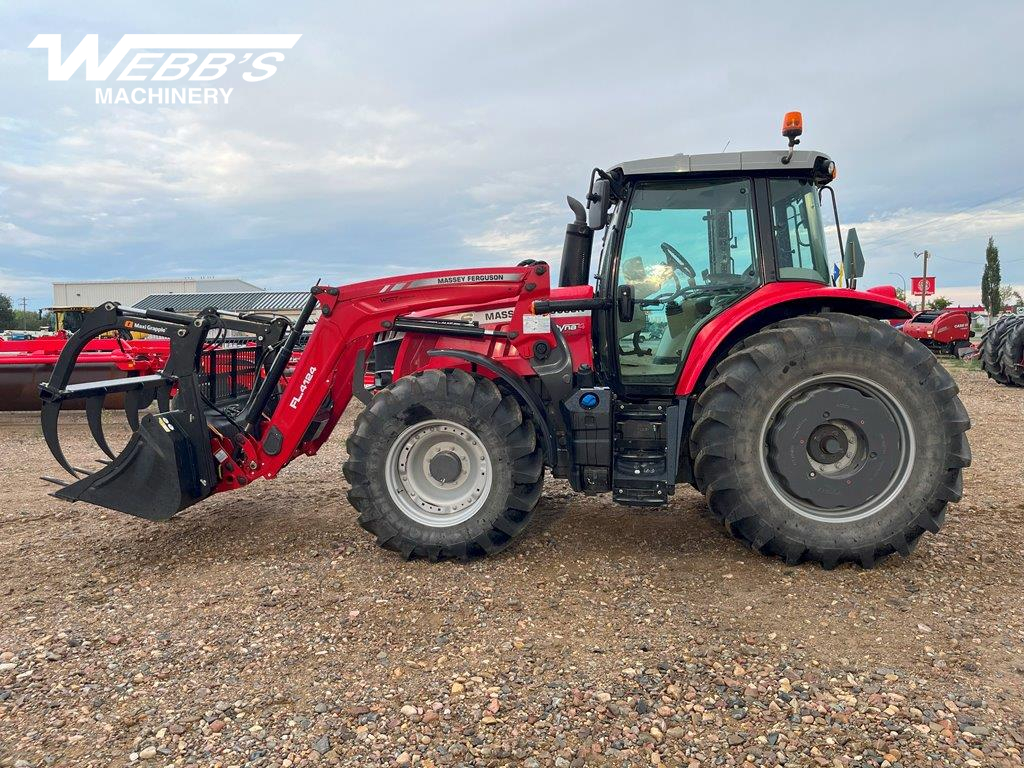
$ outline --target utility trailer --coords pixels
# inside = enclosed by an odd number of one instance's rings
[[[802,128],[798,112],[783,121],[788,150],[657,157],[593,170],[585,205],[569,197],[574,219],[567,226],[557,286],[546,263],[529,260],[513,266],[427,272],[336,286],[314,285],[300,319],[243,317],[211,309],[195,317],[105,305],[90,314],[42,389],[44,434],[59,463],[74,477],[54,494],[161,521],[210,496],[276,477],[292,461],[320,450],[353,397],[364,404],[348,440],[344,476],[360,523],[381,545],[409,557],[465,559],[501,551],[528,525],[548,471],[582,494],[607,494],[624,506],[665,506],[679,484],[692,484],[705,495],[711,513],[746,545],[794,564],[809,559],[830,567],[849,560],[866,567],[895,552],[908,555],[923,533],[939,531],[947,504],[961,497],[961,470],[970,463],[969,421],[952,380],[929,351],[882,321],[910,316],[892,287],[856,290],[864,263],[854,231],[840,242],[848,285],[832,286],[820,206],[835,176],[835,165],[825,153],[796,150]],[[71,399],[104,397],[120,387],[136,388],[135,404],[156,399],[120,455],[93,474],[82,473],[62,454],[56,429],[60,406]],[[168,364],[158,375],[75,388],[66,386],[80,347],[90,337],[132,326],[170,339]],[[197,358],[209,334],[226,327],[258,338],[257,377],[249,394],[221,404],[200,389]],[[321,316],[297,362],[292,359],[307,320],[316,309]],[[592,280],[592,249],[597,231],[605,242]]]

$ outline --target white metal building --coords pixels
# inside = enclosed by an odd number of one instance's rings
[[[138,301],[133,305],[136,309],[165,310],[191,314],[197,313],[208,307],[243,313],[248,312],[272,315],[281,315],[293,319],[298,317],[310,297],[310,291],[285,291],[231,292],[180,294],[153,294]],[[313,315],[314,319],[320,315],[316,311]]]
[[[237,278],[185,278],[180,279],[126,280],[85,281],[77,282],[53,282],[53,306],[95,306],[107,301],[114,301],[129,307],[151,294],[183,294],[263,291],[262,288]]]

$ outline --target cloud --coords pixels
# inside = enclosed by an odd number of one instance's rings
[[[479,249],[491,254],[494,261],[517,262],[526,259],[544,260],[554,265],[560,259],[561,245],[561,231],[564,227],[564,216],[558,207],[550,203],[535,203],[515,207],[514,211],[498,216],[487,229],[481,232],[464,236],[463,243],[471,248]]]
[[[0,246],[19,248],[32,248],[45,245],[50,245],[54,242],[53,238],[37,234],[23,229],[8,221],[0,220]]]
[[[38,306],[39,300],[45,296],[48,302],[50,296],[52,277],[27,273],[20,270],[15,271],[4,267],[0,267],[0,292],[7,295],[14,300],[23,296],[34,297],[34,303]]]
[[[957,242],[966,239],[976,239],[1024,228],[1024,198],[1011,198],[986,204],[967,211],[943,212],[905,208],[886,214],[872,216],[854,224],[863,243],[875,245],[910,242],[919,243]]]
[[[256,130],[218,126],[204,113],[175,109],[122,111],[85,124],[69,123],[47,140],[40,154],[44,160],[0,161],[0,188],[11,227],[4,242],[19,247],[42,244],[69,249],[93,248],[150,238],[155,223],[198,212],[232,217],[264,206],[257,218],[282,221],[280,206],[312,200],[353,198],[363,192],[386,190],[396,193],[437,174],[437,168],[456,158],[468,144],[456,129],[426,125],[419,115],[404,108],[377,109],[363,106],[342,114],[324,113],[330,131],[283,138]],[[24,132],[28,128],[12,121],[9,129]]]

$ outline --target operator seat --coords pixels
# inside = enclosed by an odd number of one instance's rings
[[[712,309],[711,299],[705,295],[683,300],[670,302],[665,308],[667,324],[666,330],[661,339],[653,360],[654,364],[678,364],[691,331]]]

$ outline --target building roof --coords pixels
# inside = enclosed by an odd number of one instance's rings
[[[782,164],[782,158],[789,154],[788,150],[768,150],[766,151],[753,151],[688,155],[683,154],[635,160],[616,164],[611,169],[620,169],[625,176],[657,174],[768,170],[794,170],[813,169],[820,158],[824,158],[825,164],[831,160],[821,152],[807,150],[795,151],[789,164]]]
[[[263,290],[258,286],[236,277],[215,277],[149,278],[119,278],[84,280],[66,280],[54,281],[52,285],[93,285],[128,284],[194,283],[198,284],[211,283],[233,283],[251,288],[255,290]]]
[[[202,293],[150,294],[134,304],[135,308],[143,310],[147,309],[170,310],[187,313],[200,311],[209,307],[238,312],[281,312],[298,311],[303,308],[310,295],[308,291],[291,291],[283,292],[261,291],[256,292]]]

